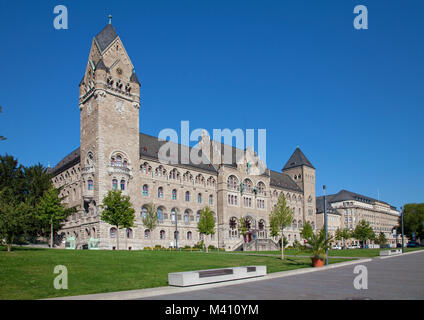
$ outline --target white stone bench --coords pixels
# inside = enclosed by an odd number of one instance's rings
[[[390,250],[381,250],[380,252],[380,256],[386,256],[397,255],[402,253],[402,250],[400,249],[392,249]]]
[[[246,267],[238,267],[215,269],[192,271],[186,272],[168,273],[168,282],[170,286],[174,286],[183,287],[211,283],[227,281],[236,280],[255,277],[266,276],[266,266],[250,266]]]

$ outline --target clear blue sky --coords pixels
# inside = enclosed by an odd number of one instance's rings
[[[174,0],[164,1],[1,1],[0,5],[0,105],[4,108],[0,118],[0,133],[9,139],[0,143],[0,154],[13,154],[24,166],[38,163],[54,165],[64,156],[79,146],[78,85],[83,75],[92,39],[106,25],[108,13],[113,15],[113,23],[133,62],[142,85],[141,131],[156,136],[162,128],[179,128],[180,120],[189,120],[192,128],[267,128],[267,161],[269,168],[280,171],[298,144],[317,169],[317,195],[321,194],[321,185],[326,184],[330,194],[343,188],[377,198],[377,189],[381,199],[397,206],[410,202],[424,202],[424,89],[424,1],[376,1],[298,1],[197,1]],[[359,4],[367,5],[369,12],[369,29],[358,31],[353,28],[353,8]],[[69,12],[69,30],[53,29],[53,7],[60,4],[66,5]]]

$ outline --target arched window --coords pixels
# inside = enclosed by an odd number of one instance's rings
[[[189,224],[189,210],[185,210],[184,215],[184,220],[185,224]]]
[[[198,203],[201,204],[202,202],[202,195],[200,192],[198,195]]]
[[[185,201],[188,202],[190,201],[190,192],[188,191],[186,191],[185,196]]]
[[[180,174],[177,169],[174,168],[170,173],[169,176],[170,179],[179,179]]]
[[[151,170],[151,167],[146,161],[140,168],[144,175],[145,174],[150,174]]]
[[[229,222],[229,226],[231,230],[233,230],[237,228],[237,218],[233,217],[232,217]]]
[[[112,182],[112,188],[113,190],[117,190],[118,188],[118,180],[117,179],[113,179]]]
[[[253,185],[250,179],[245,179],[243,184],[244,188],[244,192],[249,193],[251,193],[253,191],[253,187],[252,187]]]
[[[201,216],[200,211],[198,211],[196,215],[196,222],[199,222],[200,220],[200,214]]]
[[[172,200],[177,200],[177,191],[178,190],[174,189],[172,191]]]
[[[121,180],[120,185],[121,190],[125,190],[125,180]]]
[[[133,237],[133,233],[132,229],[128,228],[126,230],[126,235],[128,239],[132,239]]]
[[[144,234],[145,239],[149,239],[150,237],[150,230],[149,229],[145,229]]]
[[[144,205],[141,210],[141,217],[144,218],[147,216],[147,209]]]
[[[146,184],[144,185],[143,186],[143,191],[142,192],[143,196],[147,197],[148,195],[148,185]]]
[[[187,233],[187,240],[192,240],[192,233],[193,232],[189,231]]]
[[[160,233],[160,239],[162,240],[166,239],[166,235],[165,230],[161,230]]]
[[[93,190],[94,188],[93,184],[93,180],[88,180],[88,190]]]
[[[122,166],[122,157],[121,155],[117,155],[116,158],[116,166]]]
[[[163,197],[163,189],[164,188],[160,187],[158,189],[158,198],[162,199]]]
[[[233,175],[231,175],[227,180],[227,188],[231,190],[235,190],[238,191],[239,189],[239,182],[237,178]]]
[[[260,231],[264,230],[264,226],[265,224],[264,220],[260,220],[258,224],[258,227]]]
[[[213,195],[209,195],[209,205],[211,205],[212,207],[213,203]]]
[[[116,237],[117,229],[114,227],[113,226],[110,230],[110,238],[114,238]]]
[[[303,227],[303,224],[301,220],[298,220],[298,227],[299,229]]]
[[[264,183],[260,181],[257,186],[257,191],[259,195],[263,195],[265,196],[266,194],[265,185]]]
[[[160,207],[157,209],[157,213],[158,219],[161,223],[163,220],[163,209],[164,208]]]

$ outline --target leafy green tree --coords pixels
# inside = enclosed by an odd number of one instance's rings
[[[313,229],[309,221],[308,221],[303,225],[300,235],[301,233],[302,238],[305,239],[309,238],[313,233]]]
[[[148,203],[146,207],[146,215],[142,217],[142,222],[150,231],[152,233],[154,229],[158,226],[159,222],[158,216],[157,214],[157,210],[156,206],[152,203]],[[151,242],[152,242],[151,246],[153,249],[153,236],[151,236]]]
[[[201,211],[200,214],[200,218],[197,226],[198,232],[205,235],[205,242],[206,252],[208,252],[208,246],[206,240],[208,235],[215,234],[215,221],[211,210],[209,206],[205,206]]]
[[[39,218],[44,226],[48,225],[50,226],[49,231],[45,230],[44,229],[44,233],[50,235],[50,247],[53,248],[54,246],[54,234],[62,228],[64,222],[71,212],[71,209],[67,209],[61,202],[58,190],[51,187],[46,191],[45,191],[43,196],[40,200],[37,206],[37,211],[39,215]]]
[[[374,240],[375,238],[375,234],[372,228],[369,223],[364,220],[361,220],[357,225],[354,231],[353,232],[353,238],[357,239],[357,240],[361,241],[365,249],[365,244],[367,240]]]
[[[339,241],[343,240],[343,247],[345,247],[345,244],[346,240],[352,238],[352,233],[348,228],[340,229],[338,228],[336,231],[335,235],[335,239]]]
[[[11,188],[3,188],[3,190],[0,190],[0,243],[2,239],[5,241],[7,247],[7,251],[11,252],[13,243],[18,236],[26,232],[27,219],[28,219],[30,208],[29,204],[18,199]]]
[[[420,239],[424,239],[424,203],[420,203],[418,204],[414,203],[412,204],[405,204],[403,214],[404,212],[404,234],[410,239],[412,239],[412,234],[415,233],[416,237]],[[401,234],[401,217],[399,217],[399,221],[397,229],[397,234]]]
[[[376,243],[380,245],[380,248],[383,248],[387,243],[387,239],[384,233],[382,232],[381,231],[376,239]]]
[[[101,217],[102,220],[111,225],[116,227],[117,231],[116,237],[117,249],[119,251],[119,229],[133,227],[135,218],[135,211],[132,207],[129,196],[123,195],[120,190],[111,190],[105,197],[102,202],[101,208],[103,209]]]
[[[248,232],[249,231],[247,226],[247,222],[245,218],[241,217],[239,220],[238,227],[238,231],[243,237],[243,251],[246,251],[246,244],[247,238],[246,240],[246,235]]]
[[[285,197],[282,193],[279,198],[277,203],[273,209],[270,215],[270,221],[271,235],[280,236],[282,240],[282,244],[284,244],[283,239],[284,235],[284,229],[292,224],[293,218],[293,213],[292,209],[288,207],[286,201]],[[281,245],[281,259],[284,260],[284,245]]]
[[[0,190],[1,190],[7,187],[12,191],[17,201],[24,201],[26,197],[26,185],[25,181],[24,170],[22,166],[18,164],[18,160],[11,156],[6,154],[6,155],[0,157]]]

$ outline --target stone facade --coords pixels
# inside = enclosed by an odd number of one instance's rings
[[[315,169],[298,147],[280,173],[269,169],[259,170],[263,165],[260,160],[255,162],[255,154],[251,149],[241,150],[229,146],[231,152],[241,151],[242,156],[232,159],[231,163],[223,162],[219,152],[224,146],[205,135],[199,140],[198,150],[211,150],[211,156],[206,163],[196,164],[179,160],[173,164],[167,164],[160,161],[161,147],[167,142],[139,132],[140,100],[140,84],[135,73],[133,65],[112,25],[108,24],[93,40],[84,76],[79,87],[80,131],[80,148],[69,154],[51,170],[55,187],[60,187],[66,205],[77,207],[78,212],[67,220],[61,232],[61,238],[57,240],[64,246],[65,238],[76,237],[76,247],[80,248],[88,243],[89,239],[99,239],[99,249],[116,249],[116,236],[119,236],[120,249],[142,249],[148,246],[160,245],[164,247],[175,246],[176,229],[178,228],[178,246],[193,246],[204,237],[196,231],[199,212],[207,205],[211,207],[216,221],[216,233],[207,239],[207,243],[228,250],[241,249],[244,240],[237,230],[239,218],[244,217],[248,220],[249,230],[246,239],[252,249],[266,249],[277,247],[276,240],[269,236],[269,215],[281,193],[286,197],[295,214],[295,220],[286,233],[290,243],[301,239],[300,230],[306,220],[315,227]],[[128,230],[118,230],[102,221],[99,204],[110,189],[118,189],[130,197],[136,213],[135,227]],[[141,218],[146,205],[151,202],[157,206],[160,223],[155,230],[146,230]],[[180,152],[193,150],[187,146],[176,145]]]
[[[341,190],[339,193],[327,196],[327,211],[329,219],[329,232],[331,225],[331,230],[334,235],[336,228],[354,230],[357,224],[362,220],[368,222],[373,229],[377,237],[381,231],[384,233],[390,245],[394,246],[396,243],[396,237],[394,237],[392,232],[394,228],[398,226],[400,213],[396,208],[385,202],[345,190]],[[324,223],[323,197],[317,197],[317,225],[321,227]],[[346,242],[346,245],[357,245],[359,241],[351,239]],[[374,244],[371,240],[370,244]]]

